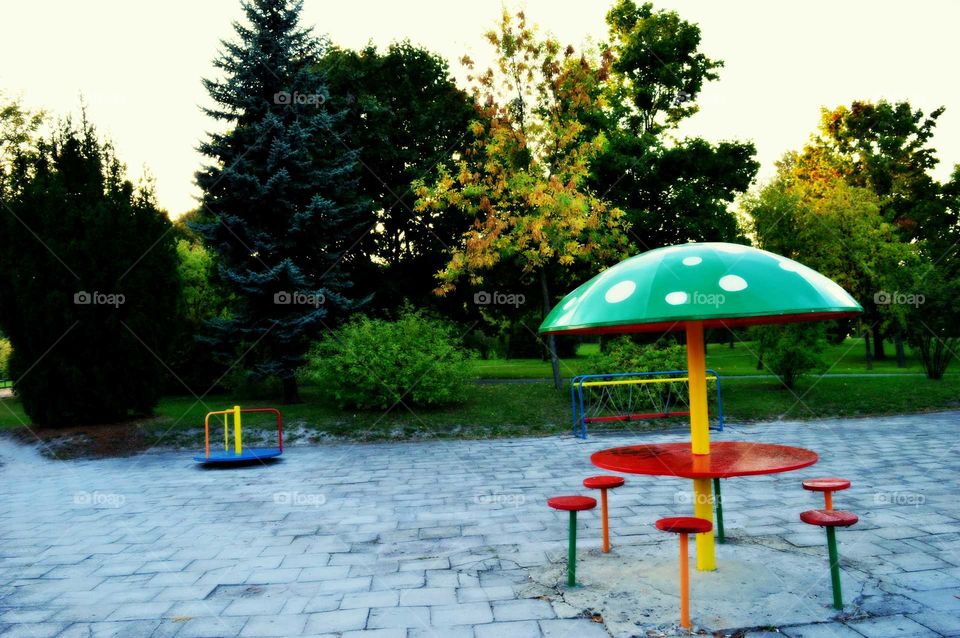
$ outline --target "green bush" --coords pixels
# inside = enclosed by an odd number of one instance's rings
[[[463,340],[464,346],[478,353],[479,357],[484,360],[504,358],[505,352],[504,342],[495,335],[490,335],[479,329],[470,330]]]
[[[0,379],[6,379],[9,375],[9,370],[8,365],[12,350],[11,345],[9,340],[5,338],[0,338]]]
[[[274,399],[281,395],[281,381],[276,377],[262,377],[254,371],[236,365],[220,379],[219,384],[231,396],[246,400],[257,400]]]
[[[174,225],[178,263],[178,273],[182,283],[181,302],[183,313],[165,360],[168,368],[164,386],[165,394],[182,394],[189,391],[200,396],[213,390],[226,388],[232,391],[247,384],[246,380],[235,379],[232,386],[227,383],[239,366],[231,368],[227,378],[221,379],[228,367],[241,358],[248,345],[229,356],[219,356],[210,340],[206,322],[214,318],[229,319],[230,295],[216,279],[214,253],[205,248],[185,223],[198,219],[198,212],[192,212],[180,218]]]
[[[687,366],[685,347],[676,344],[673,340],[660,340],[651,344],[639,344],[628,337],[621,337],[605,345],[604,352],[593,361],[592,372],[596,374],[631,372],[645,372],[675,370],[686,370]]]
[[[543,319],[539,311],[530,311],[511,321],[504,332],[505,358],[510,359],[540,359],[546,361],[550,359],[547,335],[538,335],[537,328]],[[558,357],[562,359],[574,357],[579,341],[576,337],[557,335],[555,340]]]
[[[606,343],[602,354],[595,359],[592,369],[593,374],[637,372],[676,371],[687,371],[686,347],[676,343],[672,338],[660,339],[653,343],[637,343],[633,338],[624,336]],[[684,388],[684,382],[677,381],[656,386],[662,402],[669,403],[675,400],[678,393],[686,399],[688,390]],[[715,381],[707,381],[707,397],[714,397]],[[648,378],[674,378],[678,375],[654,375]]]
[[[410,406],[433,406],[459,402],[466,398],[466,384],[472,376],[471,354],[461,346],[459,336],[451,325],[406,309],[396,321],[359,317],[346,324],[335,333],[313,346],[307,356],[307,363],[300,371],[301,381],[320,385],[331,394],[340,408],[385,409],[402,402]]]
[[[787,388],[792,389],[800,377],[810,372],[824,368],[825,364],[820,355],[826,344],[826,326],[822,323],[797,323],[793,324],[757,326],[751,329],[752,338],[757,341],[761,360],[766,368],[779,377]]]

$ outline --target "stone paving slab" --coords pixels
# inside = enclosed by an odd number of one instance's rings
[[[596,449],[632,443],[683,440],[687,433],[681,431],[592,437],[585,442],[566,437],[380,444],[335,444],[289,448],[281,462],[222,471],[204,470],[191,461],[192,452],[157,451],[130,458],[60,462],[40,458],[31,449],[0,439],[0,636],[162,637],[313,636],[364,638],[584,638],[675,633],[674,619],[652,618],[604,623],[567,599],[563,586],[533,593],[534,576],[565,568],[566,518],[544,506],[550,495],[582,492],[581,478],[598,472],[587,460]],[[731,479],[724,482],[726,529],[732,544],[761,546],[826,568],[823,534],[799,522],[798,512],[820,506],[817,497],[798,488],[801,478],[836,474],[853,480],[852,489],[835,495],[836,505],[860,514],[861,523],[838,534],[844,581],[855,582],[842,615],[823,608],[767,627],[744,627],[751,636],[769,635],[775,626],[787,638],[960,636],[960,454],[960,412],[895,417],[731,425],[714,440],[752,440],[797,445],[817,450],[822,460],[812,468],[782,475]],[[689,481],[628,476],[627,484],[611,494],[611,527],[616,545],[667,557],[675,553],[676,538],[666,538],[651,526],[657,518],[690,511]],[[599,554],[599,519],[581,516],[580,547],[586,561]],[[769,582],[763,595],[769,608],[777,595]],[[784,602],[797,598],[784,582]],[[652,609],[630,609],[640,619]],[[827,578],[819,595],[829,596]]]

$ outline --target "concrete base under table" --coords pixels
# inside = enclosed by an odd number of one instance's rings
[[[737,628],[772,626],[829,621],[841,613],[833,609],[826,539],[821,552],[807,554],[797,548],[776,549],[755,544],[728,543],[717,547],[718,570],[711,572],[696,571],[690,561],[691,615],[694,630],[713,632]],[[561,561],[533,572],[534,588],[553,598],[561,598],[575,610],[600,615],[614,638],[651,634],[669,634],[679,631],[679,550],[676,538],[671,535],[662,542],[642,545],[615,546],[609,555],[595,549],[579,551],[577,570],[578,588],[569,589],[565,583],[566,565]],[[846,613],[852,612],[864,586],[841,568]],[[691,560],[695,553],[691,542]]]

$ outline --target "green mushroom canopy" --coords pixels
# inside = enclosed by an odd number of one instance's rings
[[[619,333],[683,329],[685,322],[699,321],[707,328],[834,319],[858,315],[864,310],[843,288],[823,275],[797,262],[769,252],[744,245],[725,243],[690,243],[652,250],[630,258],[604,271],[569,294],[552,309],[539,328],[540,333]]]

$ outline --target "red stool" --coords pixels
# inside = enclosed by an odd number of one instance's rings
[[[568,575],[568,586],[572,587],[576,585],[575,573],[576,565],[576,522],[577,512],[594,509],[597,503],[594,498],[582,496],[560,496],[548,499],[547,503],[550,508],[570,512],[569,522]]]
[[[824,492],[825,510],[833,510],[832,496],[833,492],[848,489],[852,483],[849,480],[841,478],[831,477],[824,477],[822,478],[809,479],[802,482],[803,489],[810,491]]]
[[[833,604],[835,609],[842,609],[843,605],[840,579],[838,554],[837,550],[835,532],[835,527],[848,527],[858,522],[858,516],[852,512],[828,509],[804,511],[800,515],[800,520],[805,523],[826,528],[833,595]]]
[[[584,488],[601,490],[602,533],[602,551],[607,554],[610,550],[609,530],[608,521],[608,511],[607,490],[616,488],[624,485],[625,479],[618,476],[601,475],[586,478],[583,482]]]
[[[693,534],[711,532],[712,524],[709,520],[693,517],[670,517],[657,520],[655,525],[658,530],[680,534],[680,582],[681,616],[680,624],[684,628],[689,630],[691,626],[689,614],[689,578],[688,555],[688,535]]]

